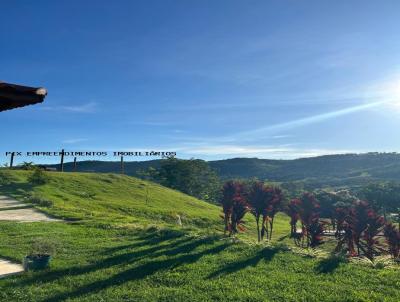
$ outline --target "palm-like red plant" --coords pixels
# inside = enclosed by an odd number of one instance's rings
[[[283,198],[282,190],[277,187],[273,187],[269,189],[272,193],[272,198],[269,199],[267,211],[268,219],[270,228],[269,233],[269,238],[271,241],[272,237],[273,227],[275,215],[277,214],[281,207],[281,205]]]
[[[267,190],[262,182],[257,181],[253,183],[250,189],[248,196],[248,201],[251,208],[251,211],[254,216],[256,221],[257,229],[258,242],[261,242],[261,237],[264,232],[265,224],[264,220],[265,220],[267,213],[268,202],[267,195]],[[262,229],[260,232],[260,218],[263,217],[262,225]]]
[[[291,232],[291,237],[295,237],[295,236],[297,232],[297,223],[299,219],[299,206],[301,202],[300,199],[299,199],[295,198],[297,199],[292,199],[289,204],[287,210],[287,214],[288,214],[290,218]]]
[[[376,212],[370,209],[367,214],[367,222],[368,226],[364,231],[362,235],[362,239],[365,245],[364,251],[366,256],[370,259],[373,259],[374,255],[383,250],[380,246],[380,243],[377,238],[378,234],[382,231],[383,226],[385,225],[385,221],[383,216],[376,215]]]
[[[340,250],[344,245],[351,256],[359,256],[363,254],[370,259],[373,259],[374,255],[382,251],[380,244],[377,238],[378,234],[381,232],[384,225],[384,220],[382,216],[377,215],[375,211],[370,206],[366,201],[357,201],[353,203],[352,207],[348,212],[344,219],[342,226],[344,232],[338,236],[339,241],[336,250]]]
[[[243,229],[243,223],[242,219],[248,210],[248,205],[245,196],[245,192],[243,184],[239,182],[235,181],[228,181],[223,186],[221,202],[223,210],[223,216],[225,227],[224,231],[229,233],[230,235],[234,234],[238,232],[238,230]]]
[[[300,220],[302,224],[302,243],[304,246],[304,240],[306,240],[306,247],[315,247],[322,243],[322,236],[324,229],[324,224],[320,220],[320,207],[318,202],[315,198],[313,194],[306,192],[301,196],[300,201],[297,207]]]
[[[345,230],[345,221],[347,217],[349,214],[349,208],[343,205],[339,205],[335,208],[334,213],[334,217],[336,228],[335,237],[339,239],[342,234],[343,236],[343,234]]]
[[[230,226],[231,234],[235,234],[239,232],[239,230],[241,231],[245,231],[243,219],[245,215],[249,210],[249,207],[247,202],[243,196],[239,195],[238,195],[234,198],[231,217],[231,221]]]
[[[230,230],[230,222],[234,203],[234,199],[242,193],[243,189],[243,187],[241,183],[234,181],[229,181],[224,184],[222,191],[222,194],[221,203],[223,211],[223,217],[225,226],[225,230],[224,228],[225,233]]]
[[[248,201],[251,208],[251,212],[255,217],[257,226],[257,230],[258,242],[259,242],[263,239],[266,234],[266,239],[271,239],[272,237],[273,224],[275,215],[279,211],[282,199],[282,192],[279,188],[267,186],[258,181],[253,183],[249,191],[248,196]],[[260,227],[260,218],[261,220],[261,230]]]
[[[400,260],[400,229],[396,229],[396,228],[393,224],[389,223],[385,225],[384,230],[384,234],[386,241],[388,245],[388,251],[393,258],[396,259]]]

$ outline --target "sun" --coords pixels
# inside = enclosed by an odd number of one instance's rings
[[[391,110],[400,111],[400,79],[396,79],[389,82],[382,86],[381,87],[380,91],[380,95],[386,104],[389,110]]]
[[[392,100],[390,102],[393,107],[400,111],[400,80],[398,80],[393,86]]]

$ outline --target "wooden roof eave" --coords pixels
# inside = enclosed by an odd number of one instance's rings
[[[3,111],[35,104],[43,102],[47,94],[47,90],[44,88],[36,88],[0,82],[0,111]]]

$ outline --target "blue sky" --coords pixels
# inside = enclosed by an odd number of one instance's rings
[[[166,150],[176,151],[181,158],[218,159],[236,157],[291,158],[337,153],[379,151],[400,151],[398,132],[400,125],[400,32],[400,1],[177,1],[160,0],[155,1],[7,1],[1,4],[0,25],[3,30],[0,48],[0,81],[47,87],[49,94],[44,104],[0,113],[2,136],[0,163],[6,161],[5,151],[55,151],[63,148],[74,151]]]

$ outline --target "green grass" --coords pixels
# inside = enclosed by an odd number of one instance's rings
[[[45,212],[56,217],[71,220],[77,220],[107,224],[136,224],[140,226],[148,224],[174,224],[177,218],[179,214],[184,225],[205,226],[216,225],[220,223],[220,210],[217,206],[201,201],[189,196],[153,183],[126,176],[113,174],[65,173],[48,173],[50,182],[40,186],[33,186],[26,181],[30,172],[24,171],[11,171],[10,175],[11,181],[1,186],[1,193],[22,200],[33,193],[52,202],[53,206],[40,208]]]
[[[51,181],[44,186],[32,187],[26,182],[27,172],[13,172],[11,184],[0,186],[0,193],[22,198],[32,191],[53,202],[53,207],[44,208],[50,214],[78,220],[73,222],[22,223],[0,222],[0,256],[19,261],[25,256],[32,242],[39,237],[50,238],[60,245],[49,270],[30,272],[0,280],[0,301],[400,301],[400,270],[388,268],[377,269],[369,266],[344,262],[337,258],[323,258],[304,256],[289,250],[286,236],[289,231],[287,216],[278,215],[275,226],[275,242],[271,245],[255,244],[254,223],[248,223],[248,234],[240,237],[243,241],[235,242],[223,237],[219,208],[171,190],[132,178],[114,175],[99,174],[63,174],[51,173]],[[177,213],[186,217],[187,226],[177,227],[174,218]],[[148,185],[152,198],[149,204],[145,200],[145,191],[139,184]]]
[[[62,247],[54,259],[50,270],[32,273],[0,280],[0,301],[7,301],[400,301],[400,275],[398,270],[380,269],[372,269],[364,266],[301,256],[287,251],[285,247],[266,247],[241,243],[233,243],[219,236],[188,236],[185,232],[171,231],[151,233],[134,231],[127,229],[111,229],[107,230],[81,225],[71,225],[59,223],[27,224],[1,223],[1,253],[12,259],[21,259],[32,238],[46,234],[62,243]]]

